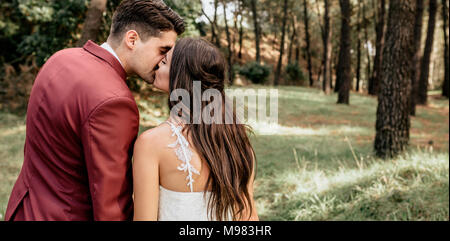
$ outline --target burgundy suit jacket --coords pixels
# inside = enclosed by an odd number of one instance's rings
[[[24,162],[19,176],[12,191],[4,220],[130,220],[133,214],[131,156],[134,142],[138,134],[139,122],[139,113],[133,96],[126,84],[126,73],[117,59],[106,50],[89,40],[82,48],[65,49],[54,54],[44,65],[37,76],[32,89],[27,112],[26,129],[26,138],[24,150]]]

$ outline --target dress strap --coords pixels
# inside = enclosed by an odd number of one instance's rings
[[[188,180],[187,184],[190,188],[190,191],[193,192],[193,182],[194,184],[193,174],[200,175],[199,171],[192,166],[190,162],[192,158],[192,152],[189,147],[189,143],[186,139],[182,134],[182,126],[177,126],[170,121],[166,121],[170,126],[172,130],[172,136],[176,136],[177,138],[176,142],[168,145],[168,147],[175,148],[175,152],[179,160],[183,161],[177,168],[178,170],[183,171],[188,173],[186,180]]]

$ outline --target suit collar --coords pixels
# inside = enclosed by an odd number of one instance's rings
[[[124,69],[119,61],[110,53],[105,49],[97,45],[97,44],[90,40],[89,39],[83,47],[85,50],[99,58],[105,61],[125,80],[127,76],[127,75]]]

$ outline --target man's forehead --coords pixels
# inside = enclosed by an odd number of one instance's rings
[[[168,51],[174,47],[178,35],[174,32],[173,31],[168,31],[170,32],[161,32],[161,34],[159,36],[155,37],[151,37],[151,45],[152,45],[157,48],[160,49]]]
[[[164,31],[166,32],[162,31],[164,32],[160,32],[159,38],[163,41],[171,41],[173,45],[176,40],[177,36],[178,36],[176,32],[172,31]]]

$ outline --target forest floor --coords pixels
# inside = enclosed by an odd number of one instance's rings
[[[416,117],[411,118],[411,137],[409,150],[399,157],[392,160],[380,160],[375,157],[373,151],[377,102],[376,98],[352,92],[349,106],[335,104],[337,99],[335,94],[327,96],[316,89],[289,86],[278,88],[279,100],[278,125],[269,125],[259,123],[252,125],[254,132],[251,138],[257,157],[257,174],[255,182],[255,199],[260,220],[449,220],[449,101],[438,97],[436,93],[431,93],[428,107],[418,107]],[[23,147],[25,136],[25,116],[0,112],[0,221],[3,218],[10,192],[19,173],[23,159]],[[162,122],[168,115],[166,95],[156,93],[146,97],[136,96],[141,113],[141,132]],[[262,89],[270,87],[260,86],[250,86],[245,88]]]

